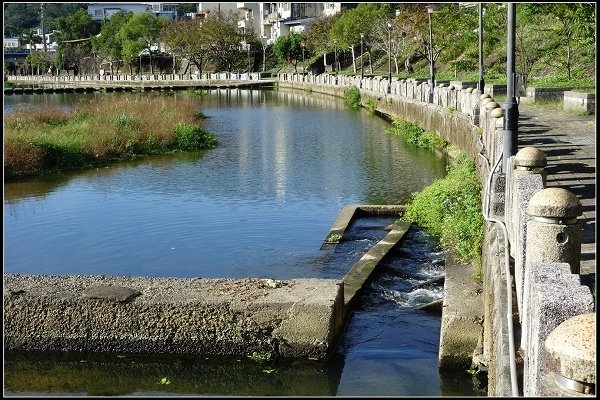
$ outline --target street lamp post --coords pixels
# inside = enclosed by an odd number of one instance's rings
[[[359,88],[362,88],[362,83],[364,76],[364,62],[363,55],[364,55],[363,51],[364,33],[362,33],[360,34],[361,40],[361,78],[359,86]]]
[[[479,78],[478,89],[481,95],[482,93],[483,95],[485,82],[484,81],[483,58],[483,3],[479,3]]]
[[[248,67],[248,74],[252,73],[251,72],[251,61],[250,54],[251,44],[249,43],[247,43],[247,49]]]
[[[505,103],[505,107],[503,139],[502,173],[507,173],[507,160],[517,152],[518,132],[518,121],[519,115],[518,106],[515,96],[515,57],[516,7],[516,3],[509,3],[508,8],[507,52],[507,94]]]
[[[388,37],[388,74],[387,93],[391,93],[391,41],[392,23],[388,21],[387,25]]]
[[[335,81],[337,85],[338,66],[337,55],[337,39],[334,39],[334,63],[335,77]]]
[[[434,55],[432,37],[432,24],[433,4],[427,4],[427,9],[429,21],[429,38],[430,66],[431,86],[429,96],[429,103],[433,103],[435,83],[435,69],[434,62],[435,64]]]

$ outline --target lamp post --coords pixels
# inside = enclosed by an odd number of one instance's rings
[[[302,64],[303,74],[307,73],[306,72],[305,65],[305,45],[304,41],[301,41],[300,46],[301,44],[302,54]]]
[[[337,57],[337,39],[334,39],[334,61],[335,77],[335,81],[337,85],[337,79],[338,69],[337,62],[338,64]]]
[[[505,107],[503,139],[502,173],[507,173],[507,160],[517,152],[518,128],[518,118],[519,116],[518,105],[515,98],[515,44],[516,18],[516,3],[508,3],[508,18],[507,41],[507,94],[505,103]]]
[[[430,65],[431,87],[429,95],[429,103],[433,103],[435,83],[435,71],[434,62],[435,64],[434,55],[432,37],[432,24],[433,4],[429,4],[425,7],[427,8],[429,23],[429,29]]]
[[[361,78],[359,86],[359,88],[362,88],[362,83],[364,76],[364,62],[363,55],[364,55],[363,51],[364,33],[362,33],[360,34],[361,40]]]
[[[387,22],[388,40],[388,74],[387,93],[391,93],[391,40],[392,24],[391,22]]]
[[[478,89],[481,95],[484,91],[484,87],[485,83],[484,81],[483,60],[483,3],[479,3],[479,78]]]

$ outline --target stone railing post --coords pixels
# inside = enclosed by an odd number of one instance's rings
[[[581,253],[582,227],[575,219],[582,214],[582,207],[579,199],[568,190],[560,188],[547,188],[539,191],[532,196],[527,209],[530,218],[526,226],[526,244],[523,299],[523,312],[522,331],[527,332],[528,301],[530,286],[530,278],[532,265],[536,262],[556,262],[569,264],[571,273],[579,275]],[[522,334],[521,347],[526,350],[528,337]]]
[[[515,275],[515,287],[520,321],[522,318],[522,309],[526,247],[526,228],[530,217],[527,211],[527,206],[534,194],[545,187],[547,158],[541,150],[530,146],[522,149],[513,157],[508,160],[506,195],[506,204],[505,221],[511,245],[510,252],[515,261],[514,265]]]
[[[547,397],[570,397],[586,395],[594,396],[595,392],[596,368],[596,313],[585,313],[570,318],[563,322],[550,333],[545,343],[545,362],[549,371],[542,379],[540,387],[540,395]]]

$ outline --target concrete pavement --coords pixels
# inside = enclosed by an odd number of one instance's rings
[[[545,153],[548,164],[547,168],[548,174],[547,187],[558,187],[566,189],[575,194],[582,204],[583,214],[579,219],[583,227],[581,266],[581,273],[582,283],[589,285],[595,283],[596,267],[596,127],[595,115],[584,116],[552,109],[521,103],[519,109],[518,145],[520,149],[527,146],[534,146]]]

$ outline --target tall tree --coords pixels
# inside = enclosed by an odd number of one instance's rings
[[[56,35],[58,47],[59,58],[67,69],[73,69],[75,74],[77,74],[84,58],[92,56],[92,49],[91,38],[100,32],[100,24],[92,20],[89,14],[85,10],[81,9],[73,14],[57,19],[57,25],[58,31]]]
[[[169,21],[165,18],[160,16],[156,17],[150,12],[133,14],[121,27],[118,34],[119,39],[122,41],[122,53],[124,61],[129,64],[131,69],[134,60],[141,56],[141,53],[147,51],[150,57],[150,73],[153,74],[152,53],[152,46],[157,43],[163,29],[168,25]]]
[[[361,32],[364,36],[364,40],[368,48],[373,41],[373,30],[368,29],[377,25],[382,21],[389,21],[392,17],[392,8],[390,4],[386,3],[362,3],[355,8],[345,11],[337,21],[333,25],[329,33],[329,42],[331,43],[337,39],[340,50],[349,48],[351,50],[354,69],[356,73],[355,50],[355,46],[360,45],[361,37]],[[387,52],[387,46],[385,51]]]
[[[191,20],[185,20],[175,21],[166,28],[163,33],[163,37],[166,44],[170,47],[172,52],[182,58],[187,58],[188,62],[188,67],[184,70],[187,72],[190,63],[193,63],[201,75],[209,60],[209,56],[211,51],[210,35],[204,34],[210,26],[205,26],[200,18]]]
[[[242,52],[242,44],[247,42],[250,38],[245,37],[238,29],[237,25],[238,17],[238,13],[234,11],[226,13],[222,12],[212,13],[203,21],[203,30],[210,48],[210,53],[211,59],[215,64],[216,70],[226,70],[230,72],[236,67],[241,66],[245,64],[245,52]]]
[[[294,67],[295,71],[297,71],[297,65],[302,59],[302,44],[304,37],[301,33],[291,32],[288,35],[279,37],[273,45],[273,51],[280,61],[281,65],[285,65],[287,63],[291,63]]]
[[[114,67],[116,64],[116,74],[123,63],[123,42],[119,36],[119,32],[121,29],[129,20],[134,14],[130,12],[119,12],[112,15],[110,19],[102,26],[100,35],[92,38],[92,44],[94,49],[97,53],[101,60],[106,59],[109,64],[111,76],[114,72]]]

